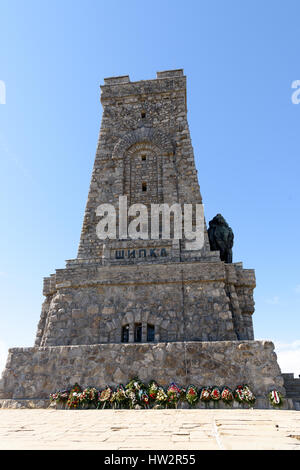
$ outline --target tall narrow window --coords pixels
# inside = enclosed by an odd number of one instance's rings
[[[146,117],[146,112],[142,111],[141,113],[141,117],[144,118]]]
[[[147,191],[147,183],[146,182],[142,182],[142,191],[145,192]]]
[[[146,155],[142,155],[141,157],[142,161],[146,161]]]
[[[142,340],[142,324],[140,323],[136,323],[134,329],[134,341],[137,342],[141,342]]]
[[[126,325],[122,327],[122,331],[121,340],[124,344],[125,343],[129,342],[129,325]]]
[[[155,338],[155,329],[154,325],[147,324],[147,341],[149,342],[153,342]]]

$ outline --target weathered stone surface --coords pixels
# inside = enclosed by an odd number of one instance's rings
[[[120,342],[123,325],[144,322],[155,326],[155,341],[210,340],[222,340],[253,339],[252,316],[249,305],[254,309],[253,301],[247,300],[240,304],[236,292],[239,285],[239,277],[242,270],[240,263],[230,265],[231,278],[234,270],[234,285],[228,279],[228,285],[224,282],[228,276],[227,266],[220,262],[202,260],[198,262],[185,261],[184,263],[173,262],[162,264],[115,266],[102,266],[83,269],[82,265],[76,268],[60,270],[59,277],[71,280],[68,288],[58,288],[51,301],[51,293],[45,305],[38,328],[36,346],[79,344],[96,344],[104,342]],[[248,288],[243,277],[243,291],[249,290],[248,296],[251,300],[255,281],[254,277],[248,279]],[[249,309],[243,313],[242,308]]]
[[[101,387],[107,384],[115,385],[137,375],[146,380],[155,379],[164,385],[174,380],[186,385],[192,381],[198,386],[211,384],[232,386],[242,382],[249,383],[258,394],[264,394],[271,385],[282,390],[282,382],[272,343],[255,342],[252,321],[254,309],[253,292],[255,285],[255,271],[242,268],[242,263],[227,263],[221,260],[219,251],[211,251],[206,226],[204,228],[204,245],[200,251],[185,248],[185,241],[162,238],[155,240],[130,239],[102,240],[98,238],[96,228],[100,219],[96,212],[99,204],[108,203],[114,205],[119,222],[118,197],[127,195],[128,205],[141,202],[148,208],[153,204],[201,204],[202,200],[187,119],[186,80],[182,70],[159,72],[156,79],[131,82],[128,76],[105,79],[101,91],[103,114],[95,160],[81,234],[77,258],[66,262],[66,267],[45,278],[43,292],[46,297],[38,326],[34,348],[17,348],[10,350],[6,368],[0,386],[0,395],[3,399],[44,398],[52,392],[77,382],[82,384]]]
[[[103,116],[77,258],[68,261],[65,269],[59,269],[44,281],[44,294],[48,297],[44,303],[36,337],[35,346],[82,344],[95,344],[105,342],[120,342],[122,338],[122,327],[142,322],[142,335],[145,340],[147,324],[153,325],[155,329],[154,341],[169,341],[196,340],[203,341],[253,339],[252,315],[254,310],[253,293],[255,279],[254,270],[244,270],[241,263],[227,264],[221,261],[219,251],[211,251],[206,226],[204,235],[205,243],[201,250],[184,250],[184,244],[174,240],[101,240],[97,237],[96,228],[99,218],[95,212],[100,203],[115,204],[118,219],[118,199],[122,194],[128,197],[128,206],[136,202],[144,204],[149,208],[151,204],[164,203],[196,204],[202,202],[187,119],[186,92],[186,78],[181,70],[157,73],[157,79],[137,82],[111,77],[101,87],[101,100],[103,107]],[[129,331],[129,342],[134,341],[134,333]],[[142,181],[147,185],[147,191],[142,191]]]
[[[266,397],[271,388],[276,388],[284,393],[283,382],[272,343],[260,341],[219,341],[215,342],[193,342],[125,344],[103,344],[93,345],[27,348],[14,348],[9,351],[9,358],[0,385],[0,399],[45,399],[56,390],[72,386],[77,381],[83,386],[93,386],[101,388],[108,384],[114,386],[129,381],[135,374],[147,382],[154,379],[166,386],[175,380],[180,386],[186,386],[192,383],[199,387],[213,385],[234,387],[240,384],[247,383],[258,397]],[[24,371],[24,364],[27,364],[27,372]]]

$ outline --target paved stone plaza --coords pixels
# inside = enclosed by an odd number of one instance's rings
[[[300,412],[289,410],[259,410],[255,409],[231,410],[98,410],[8,409],[0,409],[0,450],[8,449],[23,450],[86,450],[90,449],[119,450],[264,450],[300,450]]]

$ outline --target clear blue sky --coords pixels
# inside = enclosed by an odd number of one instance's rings
[[[253,318],[256,339],[270,339],[285,349],[281,359],[285,372],[300,371],[300,319],[299,180],[300,106],[292,103],[292,82],[300,78],[299,51],[300,1],[255,0],[237,1],[164,0],[147,2],[140,0],[83,1],[73,0],[2,0],[0,15],[0,79],[6,84],[6,105],[0,104],[0,197],[2,228],[0,235],[1,256],[0,275],[0,356],[6,356],[6,347],[33,345],[42,303],[42,278],[65,266],[65,260],[76,257],[78,244],[94,158],[102,112],[99,87],[105,77],[129,74],[132,81],[155,78],[157,71],[182,67],[187,77],[188,117],[207,221],[220,211],[235,232],[234,260],[256,270],[257,284],[255,291],[256,310]]]

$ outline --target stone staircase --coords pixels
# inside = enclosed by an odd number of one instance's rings
[[[295,378],[293,373],[282,373],[282,376],[284,380],[284,385],[286,392],[286,394],[287,398],[291,398],[293,401],[295,408],[295,410],[300,410],[300,376],[297,378]]]

